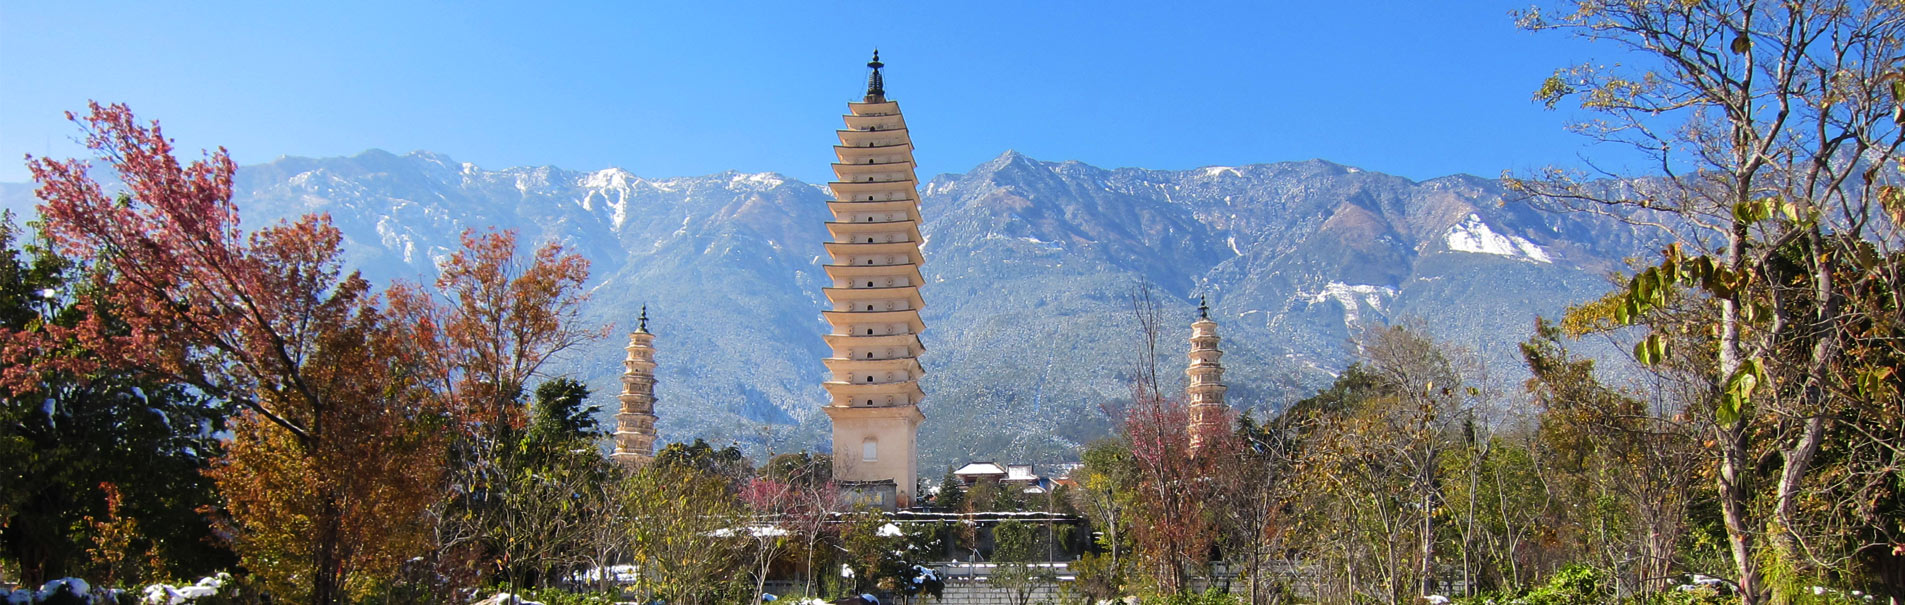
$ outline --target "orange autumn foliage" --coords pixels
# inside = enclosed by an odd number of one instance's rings
[[[223,149],[183,166],[156,123],[140,124],[125,105],[92,105],[90,115],[76,118],[97,157],[113,165],[126,190],[114,196],[89,175],[86,160],[30,159],[46,227],[62,254],[92,270],[99,295],[81,304],[88,320],[79,326],[0,334],[0,387],[22,393],[45,370],[127,369],[199,390],[239,408],[226,454],[210,472],[227,506],[220,514],[247,568],[261,576],[278,599],[318,603],[339,603],[390,580],[396,566],[431,547],[428,508],[447,499],[450,440],[490,427],[520,422],[516,397],[549,356],[594,334],[574,328],[588,263],[556,245],[544,246],[526,263],[516,258],[514,234],[467,235],[436,284],[442,297],[411,284],[393,287],[386,305],[358,275],[341,271],[341,235],[326,216],[307,216],[244,233],[232,198],[234,165]]]

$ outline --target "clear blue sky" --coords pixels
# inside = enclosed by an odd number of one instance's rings
[[[877,45],[887,62],[889,96],[901,102],[914,133],[922,177],[966,170],[1011,148],[1041,159],[1169,169],[1318,158],[1419,179],[1464,172],[1484,176],[1554,164],[1578,165],[1580,153],[1609,154],[1562,130],[1573,114],[1540,108],[1529,95],[1554,68],[1583,61],[1613,62],[1616,47],[1515,30],[1508,11],[1524,4],[1471,1],[1289,2],[789,2],[731,3],[331,2],[63,2],[0,0],[0,181],[26,181],[22,154],[69,156],[80,153],[61,111],[82,109],[87,99],[128,102],[141,118],[158,118],[184,149],[225,145],[242,165],[279,157],[349,155],[368,149],[437,151],[488,168],[549,164],[582,171],[618,166],[647,177],[698,175],[724,170],[777,171],[814,183],[826,180],[838,117],[863,88],[867,55]]]

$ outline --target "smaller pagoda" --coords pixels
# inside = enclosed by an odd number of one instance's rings
[[[654,337],[647,329],[648,318],[645,305],[641,312],[636,330],[630,333],[622,380],[623,389],[619,397],[621,408],[617,415],[618,427],[614,435],[616,446],[612,458],[630,468],[642,466],[654,459],[653,447],[657,434],[655,428],[657,417],[654,412]]]
[[[1200,296],[1199,319],[1192,324],[1191,347],[1188,355],[1190,363],[1186,370],[1188,380],[1187,391],[1190,426],[1190,452],[1195,457],[1206,444],[1218,441],[1229,428],[1229,411],[1225,397],[1227,389],[1223,382],[1222,352],[1219,348],[1220,338],[1217,333],[1217,324],[1209,318],[1209,308],[1206,301]]]

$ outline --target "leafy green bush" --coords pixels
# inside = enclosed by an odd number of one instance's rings
[[[615,595],[600,593],[579,593],[553,588],[543,588],[539,589],[528,589],[519,595],[523,600],[540,602],[546,605],[612,605],[618,601]]]
[[[1449,602],[1453,605],[1519,605],[1523,596],[1520,592],[1513,591],[1483,591],[1467,596],[1455,597]]]
[[[1520,602],[1530,605],[1599,605],[1613,601],[1614,591],[1609,573],[1593,566],[1571,565],[1562,569],[1549,579],[1548,583],[1529,592]]]
[[[1646,605],[1738,605],[1741,601],[1738,596],[1722,594],[1718,591],[1711,588],[1701,587],[1687,590],[1671,589],[1652,594],[1647,598],[1637,602]]]
[[[1202,593],[1182,592],[1171,595],[1145,598],[1142,602],[1146,605],[1241,605],[1238,596],[1223,591],[1216,587],[1211,587]]]
[[[1061,584],[1060,591],[1067,596],[1073,596],[1090,603],[1115,599],[1123,595],[1125,561],[1119,561],[1119,566],[1113,567],[1112,556],[1086,553],[1078,559],[1070,563],[1069,568],[1075,577],[1074,581]]]

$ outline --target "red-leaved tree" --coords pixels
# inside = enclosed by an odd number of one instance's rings
[[[73,327],[4,335],[4,359],[34,359],[41,367],[7,366],[0,379],[17,392],[29,387],[32,374],[53,365],[80,375],[101,367],[128,368],[198,389],[243,410],[234,423],[233,451],[214,474],[231,509],[239,550],[255,566],[265,554],[297,558],[261,566],[296,578],[312,603],[338,602],[351,569],[386,557],[389,541],[407,539],[410,533],[390,524],[412,518],[432,486],[431,441],[418,429],[434,415],[418,408],[415,384],[402,369],[421,353],[389,339],[390,323],[362,278],[340,272],[340,233],[323,216],[309,216],[244,234],[232,199],[234,163],[223,149],[182,166],[157,123],[141,124],[126,106],[92,104],[89,115],[71,118],[84,130],[87,147],[117,171],[125,191],[114,196],[88,174],[88,161],[29,158],[47,230],[62,252],[94,273],[100,295],[81,303],[87,320]],[[75,342],[94,356],[58,355],[63,344]]]
[[[1190,417],[1183,399],[1165,395],[1161,389],[1159,352],[1163,315],[1162,308],[1148,283],[1140,282],[1127,294],[1141,340],[1132,363],[1132,404],[1126,412],[1123,430],[1129,443],[1137,472],[1136,498],[1138,518],[1132,524],[1137,553],[1150,572],[1150,588],[1161,595],[1185,591],[1188,569],[1206,563],[1214,535],[1202,509],[1211,487],[1205,462],[1194,457],[1190,445]],[[1225,444],[1211,444],[1220,449]]]
[[[551,356],[598,333],[575,327],[589,268],[583,258],[554,244],[542,246],[526,261],[518,257],[513,233],[464,234],[464,247],[445,262],[434,294],[417,285],[399,284],[384,305],[364,279],[341,271],[341,235],[325,216],[308,216],[245,233],[232,199],[234,164],[223,149],[183,166],[156,123],[141,124],[124,105],[92,105],[88,116],[74,118],[98,158],[112,165],[125,185],[116,196],[89,175],[86,160],[30,159],[47,230],[63,254],[93,273],[99,295],[80,303],[87,320],[72,327],[46,326],[37,331],[0,333],[0,386],[22,394],[47,369],[85,375],[98,368],[130,369],[160,380],[185,384],[239,408],[228,453],[211,472],[227,505],[228,527],[242,558],[282,599],[334,604],[394,573],[398,564],[445,541],[437,509],[446,501],[452,438],[493,437],[492,428],[521,425],[521,390]]]
[[[580,307],[587,298],[581,289],[589,274],[589,261],[553,241],[537,247],[526,265],[517,253],[518,242],[514,232],[464,232],[461,249],[442,263],[433,288],[400,281],[389,290],[392,313],[401,318],[414,347],[436,353],[421,360],[433,394],[474,432],[481,427],[521,426],[523,420],[522,391],[550,358],[560,352],[607,333],[607,326],[585,330],[579,323]]]
[[[1155,398],[1135,403],[1128,414],[1124,429],[1130,442],[1137,472],[1137,496],[1140,518],[1132,530],[1140,558],[1151,570],[1152,589],[1161,594],[1172,594],[1185,589],[1189,570],[1206,562],[1214,536],[1204,513],[1204,504],[1212,487],[1201,460],[1192,457],[1189,440],[1189,416],[1185,404],[1174,398]]]

